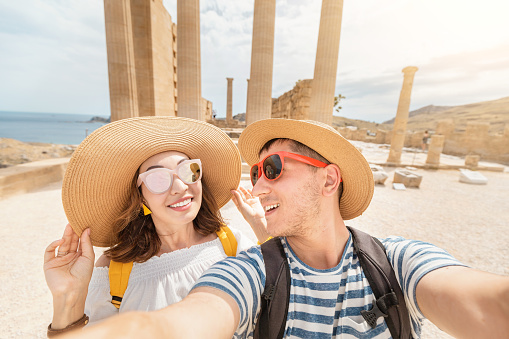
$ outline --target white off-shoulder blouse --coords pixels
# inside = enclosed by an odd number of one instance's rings
[[[198,278],[213,264],[227,257],[219,238],[211,241],[168,253],[163,254],[159,257],[154,257],[143,263],[134,263],[129,279],[128,285],[119,310],[111,303],[111,299],[108,272],[108,267],[95,267],[90,282],[85,307],[85,312],[90,318],[90,324],[100,321],[119,312],[134,311],[147,311],[158,310],[183,299],[188,293]],[[237,241],[237,254],[255,244],[239,231],[230,227]]]

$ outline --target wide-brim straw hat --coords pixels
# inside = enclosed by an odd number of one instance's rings
[[[368,206],[372,198],[374,190],[374,180],[372,172],[368,163],[362,154],[336,130],[330,126],[320,122],[308,120],[276,119],[267,119],[252,123],[242,132],[238,144],[242,157],[251,166],[259,161],[259,152],[268,141],[277,138],[286,138],[298,141],[314,150],[330,162],[339,166],[343,182],[343,191],[340,201],[340,213],[344,220],[352,219],[362,214]]]
[[[191,159],[197,158],[201,159],[203,171],[202,179],[220,207],[224,206],[231,198],[231,190],[237,188],[241,177],[241,161],[238,149],[228,135],[220,129],[208,123],[187,118],[173,117],[141,117],[124,119],[107,124],[94,131],[78,146],[69,162],[63,181],[62,192],[63,207],[71,227],[79,235],[87,228],[91,228],[91,237],[93,246],[113,246],[113,224],[130,203],[131,187],[133,179],[142,163],[152,156],[165,151],[178,151],[184,153]]]

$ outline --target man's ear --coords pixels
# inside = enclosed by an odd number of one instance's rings
[[[325,196],[329,196],[334,195],[337,191],[338,188],[341,181],[341,172],[339,168],[336,164],[330,164],[324,168],[326,172],[326,177],[325,184],[323,188],[323,193]]]

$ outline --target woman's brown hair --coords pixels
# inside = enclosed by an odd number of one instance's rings
[[[114,239],[116,244],[103,253],[112,260],[125,263],[134,261],[141,263],[148,260],[159,252],[161,246],[161,242],[152,219],[150,215],[144,215],[142,209],[143,197],[140,190],[137,186],[138,172],[131,183],[131,199],[128,205],[124,211],[114,223],[113,232]],[[202,178],[202,201],[199,212],[193,221],[193,228],[200,234],[206,236],[217,231],[224,222],[221,216],[217,203]]]

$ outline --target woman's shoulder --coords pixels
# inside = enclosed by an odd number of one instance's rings
[[[95,267],[109,267],[110,263],[110,258],[104,254],[102,254],[97,260],[95,264]]]
[[[242,231],[237,228],[236,228],[229,225],[228,226],[232,232],[235,237],[236,238],[238,247],[237,248],[237,254],[244,250],[246,250],[251,247],[256,245],[255,241],[248,236]]]

